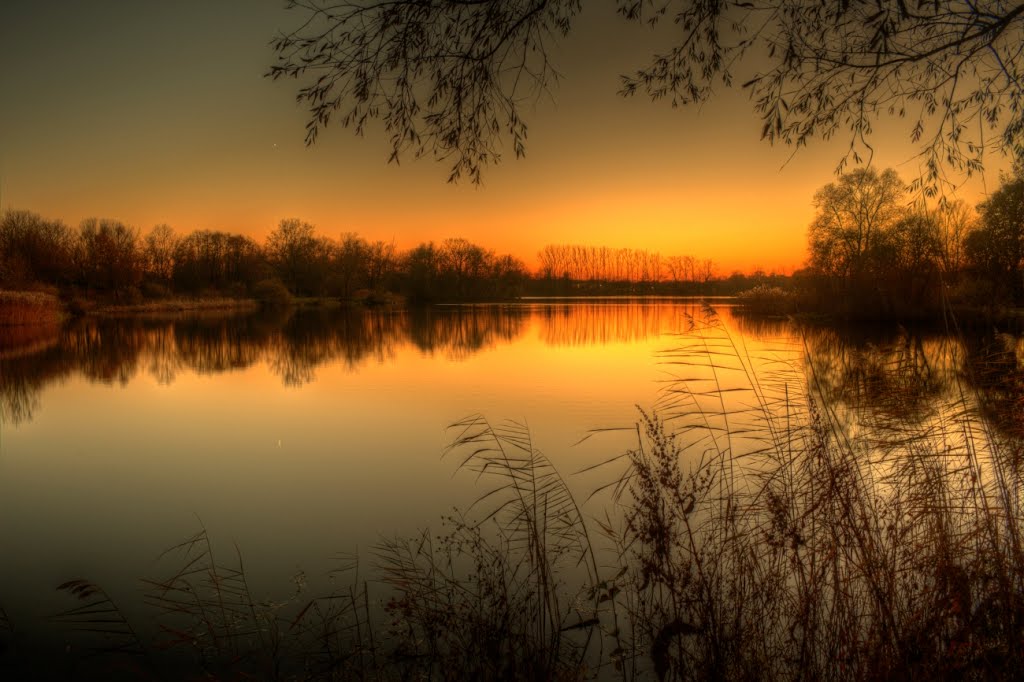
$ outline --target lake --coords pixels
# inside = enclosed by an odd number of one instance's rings
[[[315,585],[342,555],[358,555],[368,574],[381,537],[414,535],[457,507],[465,510],[493,484],[459,468],[458,455],[441,456],[456,433],[446,427],[472,414],[481,414],[496,424],[508,418],[528,425],[534,443],[569,481],[580,500],[618,474],[617,464],[576,474],[635,445],[638,406],[671,419],[693,458],[710,448],[731,447],[737,455],[757,451],[758,432],[749,426],[768,410],[778,421],[799,413],[809,390],[817,391],[848,426],[851,437],[869,439],[879,452],[908,424],[943,435],[942,425],[964,417],[1004,438],[1024,434],[1024,347],[1020,336],[994,333],[954,335],[944,330],[842,330],[742,317],[726,302],[663,299],[545,300],[510,304],[442,306],[413,310],[313,308],[252,314],[114,319],[88,318],[0,348],[2,419],[0,438],[0,605],[21,631],[32,632],[69,603],[54,587],[79,577],[99,583],[129,614],[138,608],[139,578],[155,574],[161,552],[205,527],[222,553],[241,552],[256,595],[286,596],[300,570]],[[583,506],[587,514],[602,515],[609,497],[600,495]],[[693,423],[715,426],[705,431],[688,430]]]

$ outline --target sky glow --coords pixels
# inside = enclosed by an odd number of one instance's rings
[[[846,140],[819,142],[797,153],[759,141],[760,123],[743,93],[724,89],[706,107],[677,109],[639,97],[625,100],[616,94],[619,74],[640,65],[656,46],[655,35],[617,20],[612,3],[589,3],[569,39],[552,54],[564,78],[550,97],[543,97],[531,113],[526,159],[515,160],[510,151],[501,166],[489,168],[482,186],[445,184],[448,168],[443,162],[407,159],[388,165],[388,140],[378,126],[361,139],[334,125],[309,149],[303,143],[305,112],[294,103],[294,81],[272,82],[262,76],[274,58],[268,43],[277,29],[293,27],[301,17],[275,0],[48,2],[5,0],[0,8],[0,196],[1,208],[26,209],[76,225],[85,217],[115,217],[145,232],[163,222],[182,234],[201,229],[243,233],[262,240],[282,218],[302,218],[333,238],[349,231],[409,248],[420,242],[459,236],[536,265],[536,253],[547,243],[575,243],[642,249],[714,259],[722,273],[759,268],[789,272],[803,263],[814,190],[831,181]],[[919,170],[904,127],[892,124],[875,135],[876,166],[893,166],[909,181]],[[1004,161],[992,158],[986,177],[964,187],[960,195],[973,205],[996,183]]]

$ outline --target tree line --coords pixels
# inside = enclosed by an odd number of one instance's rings
[[[855,169],[822,188],[814,196],[816,215],[808,231],[809,265],[795,276],[814,305],[853,314],[879,317],[928,315],[947,304],[1024,306],[1024,172],[1019,164],[1013,173],[1002,176],[1000,186],[973,209],[961,200],[940,202],[934,207],[909,200],[909,189],[894,170]]]
[[[573,244],[549,244],[539,251],[537,271],[531,273],[522,261],[459,238],[424,243],[402,252],[394,244],[349,233],[334,239],[318,234],[314,225],[297,219],[284,219],[262,244],[247,236],[203,229],[183,236],[160,224],[144,235],[117,220],[87,219],[76,229],[27,211],[8,210],[0,219],[0,289],[54,288],[64,293],[130,302],[179,294],[194,296],[214,294],[274,301],[296,296],[351,299],[389,291],[415,301],[497,300],[527,295],[688,294],[733,294],[755,287],[792,286],[805,306],[865,317],[933,316],[945,304],[1024,306],[1024,170],[1019,166],[975,209],[958,200],[931,206],[911,200],[911,190],[892,169],[857,168],[819,189],[813,200],[817,213],[808,230],[808,262],[791,278],[760,272],[720,277],[712,260],[679,255],[665,257],[654,251]]]
[[[642,283],[663,282],[667,281],[675,283],[685,282],[706,284],[715,278],[716,269],[714,262],[709,259],[699,259],[692,256],[675,256],[662,257],[660,253],[646,250],[582,245],[547,245],[538,253],[539,264],[538,277],[549,279],[561,278],[579,282],[592,281]]]
[[[680,285],[693,285],[701,289],[715,278],[714,262],[687,256],[664,257],[653,251],[572,245],[548,245],[538,253],[540,267],[532,273],[518,257],[497,253],[460,237],[424,243],[402,252],[391,242],[369,240],[351,232],[334,239],[319,234],[312,224],[296,219],[283,219],[262,245],[248,236],[204,229],[181,236],[163,223],[144,234],[117,220],[89,218],[76,229],[28,211],[8,210],[0,219],[0,288],[16,290],[52,287],[66,294],[133,302],[178,294],[192,296],[212,294],[280,301],[292,296],[358,298],[369,294],[396,293],[414,301],[511,299],[525,294],[645,293],[685,293]]]
[[[296,219],[284,219],[262,244],[245,235],[206,230],[179,235],[166,225],[158,225],[144,235],[118,220],[86,219],[76,231],[60,221],[46,219],[32,212],[9,210],[0,219],[0,288],[18,290],[55,286],[58,290],[124,302],[181,294],[198,295],[214,294],[270,300],[293,296],[351,298],[375,292],[398,292],[414,300],[473,299],[497,299],[519,296],[529,275],[524,263],[511,255],[501,255],[461,238],[423,243],[403,253],[388,241],[371,241],[351,232],[334,239],[318,234],[312,224]]]

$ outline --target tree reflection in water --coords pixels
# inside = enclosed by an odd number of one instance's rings
[[[162,384],[171,384],[181,371],[212,374],[245,369],[263,361],[285,385],[300,386],[315,380],[317,368],[334,362],[353,372],[366,362],[388,362],[403,346],[459,362],[488,347],[515,342],[532,326],[543,344],[558,346],[627,344],[679,333],[682,347],[709,349],[708,320],[716,314],[700,303],[666,299],[618,299],[603,301],[539,301],[520,304],[437,306],[411,309],[311,308],[236,315],[201,315],[172,318],[82,319],[34,337],[17,328],[0,331],[0,407],[5,424],[29,422],[40,405],[40,393],[49,385],[77,374],[93,382],[125,384],[143,371]],[[767,342],[786,347],[775,358],[759,359],[755,370],[768,381],[779,357],[800,357],[814,389],[835,412],[851,423],[855,437],[868,428],[872,438],[896,439],[901,430],[966,415],[978,416],[1001,432],[1018,438],[1024,433],[1024,344],[1020,337],[1004,334],[964,334],[960,337],[934,332],[796,326],[792,322],[733,315],[724,307],[721,315],[732,335],[730,343]]]
[[[28,422],[40,405],[39,395],[45,387],[76,374],[97,383],[126,383],[143,371],[163,384],[171,384],[182,370],[203,374],[215,374],[248,368],[262,361],[288,386],[299,386],[315,380],[316,368],[329,363],[340,363],[351,372],[367,361],[383,362],[394,357],[400,347],[410,344],[428,354],[439,353],[450,359],[464,359],[484,348],[516,339],[522,332],[530,313],[514,307],[476,306],[411,310],[319,308],[228,316],[189,316],[172,319],[134,318],[121,319],[93,318],[78,320],[53,333],[48,342],[29,345],[6,344],[0,356],[0,407],[5,424]]]

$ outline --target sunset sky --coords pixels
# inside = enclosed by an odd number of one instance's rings
[[[831,180],[846,140],[815,144],[790,160],[792,150],[759,141],[760,123],[743,92],[724,90],[704,108],[675,109],[640,97],[626,100],[616,95],[619,75],[641,65],[653,47],[649,31],[617,20],[613,3],[588,3],[568,40],[552,56],[564,77],[552,98],[541,101],[530,114],[527,156],[487,170],[483,186],[446,184],[447,166],[426,160],[387,164],[388,139],[379,129],[360,139],[338,126],[328,130],[311,149],[303,146],[305,112],[294,100],[294,81],[273,82],[263,76],[275,56],[268,45],[276,30],[294,27],[304,16],[284,9],[282,0],[98,0],[94,2],[2,0],[0,18],[0,208],[28,209],[73,225],[91,216],[117,218],[144,231],[165,222],[181,233],[206,229],[245,233],[261,240],[283,218],[301,218],[331,237],[349,231],[404,247],[458,235],[534,264],[537,251],[548,243],[577,243],[647,249],[714,259],[723,273],[756,268],[789,270],[802,264],[814,190]],[[906,180],[919,171],[903,127],[892,126],[876,139],[876,166],[895,166]],[[973,204],[996,183],[1002,163],[992,158],[986,178],[963,188],[961,196]]]

